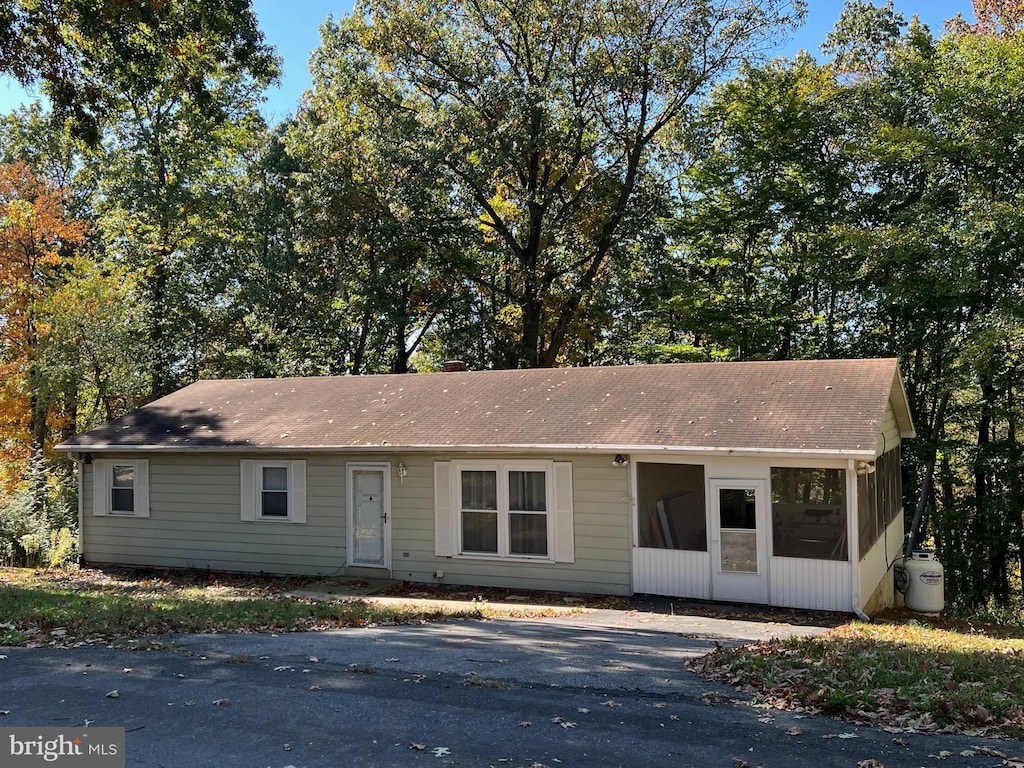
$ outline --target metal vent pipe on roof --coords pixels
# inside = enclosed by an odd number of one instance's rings
[[[442,363],[442,372],[463,372],[468,371],[468,367],[467,363],[461,360],[447,360]]]

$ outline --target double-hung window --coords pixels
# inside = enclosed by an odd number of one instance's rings
[[[111,474],[111,514],[122,514],[135,515],[135,481],[136,469],[134,464],[113,464]]]
[[[460,519],[460,554],[548,558],[553,519],[549,512],[552,506],[550,474],[551,465],[505,464],[482,466],[472,464],[458,465],[458,492]]]
[[[150,517],[149,503],[148,459],[95,459],[93,463],[93,514],[99,516]]]
[[[272,465],[265,465],[260,467],[261,471],[260,476],[261,489],[260,494],[260,506],[259,513],[260,517],[287,518],[289,514],[289,485],[288,481],[289,469],[287,465],[276,466]]]
[[[499,462],[466,460],[435,463],[435,554],[446,557],[489,558],[531,561],[574,562],[574,547],[572,493],[572,465],[568,462],[525,460]]]
[[[247,521],[271,521],[301,523],[306,522],[306,505],[305,460],[241,460],[241,519]]]
[[[546,471],[510,469],[507,474],[508,490],[508,507],[509,553],[515,555],[547,557],[548,553],[548,530],[550,519],[548,512],[548,480]]]

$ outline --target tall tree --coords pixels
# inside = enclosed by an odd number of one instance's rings
[[[276,70],[250,7],[250,0],[145,0],[128,3],[118,0],[0,0],[0,71],[26,84],[41,81],[54,107],[59,122],[70,118],[77,133],[94,143],[99,139],[106,114],[120,111],[119,102],[125,92],[143,94],[149,89],[172,80],[176,89],[213,112],[221,108],[206,76],[213,61],[235,71],[250,71],[256,78],[273,77]]]
[[[0,428],[3,434],[0,444],[8,454],[3,457],[10,481],[18,481],[30,462],[41,463],[48,434],[48,420],[53,402],[42,365],[43,350],[49,331],[49,322],[43,304],[58,284],[62,267],[86,236],[83,222],[70,220],[66,214],[63,191],[48,187],[24,161],[0,166],[0,324]]]
[[[675,231],[675,250],[681,270],[672,302],[679,331],[708,357],[740,359],[811,357],[839,357],[849,353],[852,335],[858,333],[857,299],[850,281],[858,266],[844,252],[840,233],[856,220],[857,170],[847,128],[848,110],[831,69],[802,54],[793,60],[774,62],[763,68],[747,67],[738,78],[717,89],[693,130],[698,159],[682,178],[680,215]]]
[[[268,49],[260,43],[244,63],[236,59],[237,41],[230,14],[239,13],[237,20],[244,29],[249,13],[247,4],[170,3],[163,10],[159,24],[143,29],[132,41],[133,56],[121,56],[119,39],[109,36],[93,42],[92,57],[82,65],[85,81],[103,83],[108,90],[107,120],[101,148],[103,162],[97,211],[107,250],[141,274],[149,360],[150,397],[157,397],[173,389],[187,370],[194,375],[197,365],[183,366],[203,335],[201,313],[196,310],[196,301],[213,302],[223,285],[224,273],[203,257],[210,249],[196,247],[212,233],[221,233],[233,218],[234,206],[228,195],[232,175],[240,171],[239,156],[263,124],[254,107],[275,69]],[[198,93],[190,84],[200,79],[204,86]]]
[[[381,120],[412,123],[415,139],[438,156],[449,197],[465,219],[476,223],[473,266],[466,274],[467,286],[509,331],[494,340],[496,365],[551,366],[559,362],[585,307],[607,278],[609,260],[638,234],[652,196],[638,193],[646,185],[662,184],[658,153],[671,125],[685,120],[712,82],[735,69],[743,58],[800,17],[804,4],[769,0],[734,0],[713,4],[684,0],[656,3],[646,0],[560,0],[556,2],[469,0],[409,4],[390,0],[367,0],[348,18],[325,34],[343,41],[333,47],[338,56],[359,58],[370,80],[379,85],[375,104]]]

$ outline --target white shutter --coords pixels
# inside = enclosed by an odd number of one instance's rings
[[[450,557],[457,554],[456,537],[457,528],[453,506],[451,476],[451,462],[434,462],[435,536],[435,552],[436,556]]]
[[[109,485],[110,469],[108,461],[99,459],[101,460],[94,460],[92,465],[93,485],[93,515],[98,516],[108,515],[109,511]]]
[[[255,461],[251,460],[241,460],[240,465],[241,483],[240,487],[241,497],[241,520],[246,521],[253,521],[256,519],[255,478]]]
[[[556,562],[574,563],[573,491],[572,486],[572,462],[553,462],[555,513],[554,527],[555,535],[554,553]]]
[[[149,480],[149,462],[145,459],[139,459],[131,463],[134,465],[134,516],[139,517],[150,517]]]
[[[290,471],[289,475],[290,483],[290,513],[289,520],[293,523],[306,523],[306,462],[302,460],[292,460],[290,464]]]

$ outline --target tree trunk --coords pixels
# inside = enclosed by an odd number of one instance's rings
[[[925,465],[925,475],[920,490],[916,509],[909,531],[909,538],[907,544],[907,552],[911,551],[917,546],[927,503],[932,488],[938,445],[944,424],[945,413],[951,393],[947,391],[941,397],[936,409],[929,441],[928,452]]]

